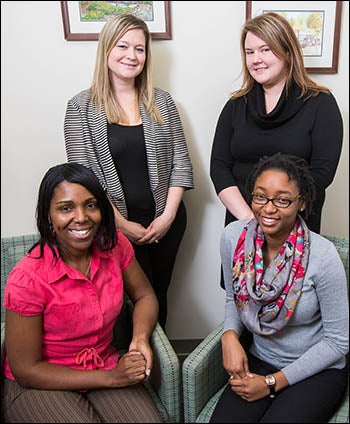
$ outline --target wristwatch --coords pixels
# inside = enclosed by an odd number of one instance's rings
[[[276,391],[275,393],[276,380],[274,376],[270,374],[265,377],[265,381],[267,385],[269,388],[270,392],[269,397],[272,399],[276,398],[275,397]]]

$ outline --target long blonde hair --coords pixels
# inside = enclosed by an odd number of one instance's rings
[[[321,92],[329,93],[330,91],[327,87],[321,86],[312,80],[307,74],[304,64],[301,46],[295,33],[292,27],[286,19],[277,13],[269,12],[257,16],[247,21],[244,25],[241,32],[240,46],[242,59],[242,67],[243,81],[240,89],[231,94],[231,98],[238,98],[244,96],[250,92],[254,85],[255,81],[250,74],[246,63],[245,42],[247,33],[251,32],[264,41],[278,58],[284,60],[287,75],[286,82],[287,93],[293,81],[301,88],[301,97],[309,97],[318,95]]]
[[[113,88],[109,77],[108,56],[120,38],[128,31],[134,29],[140,29],[144,32],[146,43],[145,49],[146,53],[146,58],[143,70],[136,78],[135,82],[138,100],[143,102],[147,112],[156,122],[161,123],[162,119],[158,108],[155,103],[153,82],[151,68],[151,53],[150,44],[151,36],[148,28],[145,22],[131,14],[119,14],[108,20],[102,29],[99,38],[94,72],[92,84],[90,89],[91,93],[92,103],[100,110],[104,107],[108,122],[113,123],[117,123],[122,119],[123,113],[113,94]]]

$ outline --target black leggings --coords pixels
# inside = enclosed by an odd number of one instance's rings
[[[327,369],[277,392],[276,398],[272,400],[268,397],[252,402],[247,402],[233,392],[230,385],[226,387],[217,404],[210,421],[212,423],[327,423],[341,403],[347,387],[347,368],[341,369]],[[273,366],[248,354],[250,371],[261,375],[265,375],[278,371]]]
[[[183,202],[181,202],[178,209],[177,214],[170,228],[165,236],[157,243],[141,245],[133,244],[136,258],[152,285],[158,300],[159,306],[159,316],[158,321],[161,327],[165,330],[167,315],[167,293],[171,280],[173,270],[177,253],[186,228],[187,219],[186,210]]]

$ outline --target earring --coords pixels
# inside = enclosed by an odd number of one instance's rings
[[[302,208],[298,211],[302,212],[304,209]]]
[[[55,238],[56,237],[56,233],[53,226],[51,222],[49,224],[51,233],[53,234],[51,235]]]

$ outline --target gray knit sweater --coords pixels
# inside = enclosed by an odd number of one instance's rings
[[[250,352],[257,357],[282,370],[290,385],[294,384],[327,368],[344,368],[346,360],[345,356],[348,351],[349,337],[349,321],[348,298],[346,278],[344,267],[335,246],[330,241],[316,233],[310,232],[310,253],[308,266],[303,285],[302,292],[293,315],[288,323],[281,332],[268,336],[261,336],[254,334]],[[225,283],[226,294],[224,332],[230,329],[234,330],[240,335],[244,327],[239,318],[237,310],[233,300],[232,279],[232,262],[236,244],[247,220],[234,221],[224,228],[221,240],[221,254]]]

